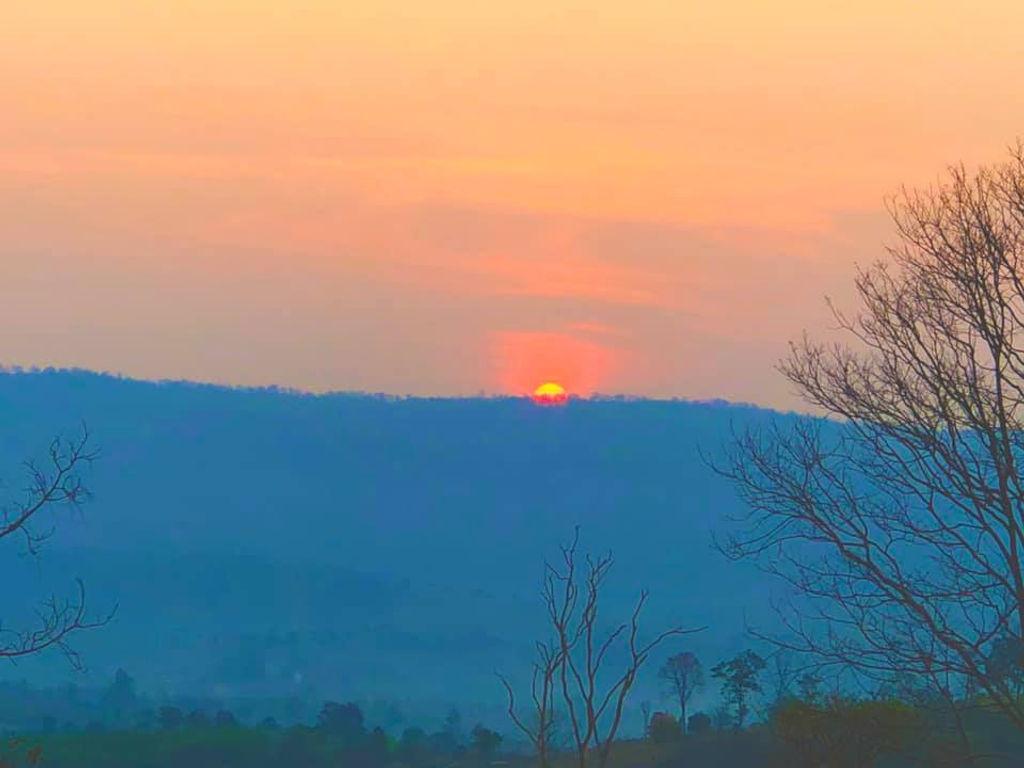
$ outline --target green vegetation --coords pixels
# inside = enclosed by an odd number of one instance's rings
[[[725,765],[743,768],[911,768],[917,765],[1015,767],[1024,751],[1024,733],[983,695],[947,703],[939,691],[903,678],[881,684],[873,694],[843,693],[809,673],[747,650],[712,666],[722,704],[714,713],[693,712],[685,732],[676,714],[666,711],[652,712],[641,739],[632,732],[611,743],[606,760],[610,768],[711,768]],[[250,709],[243,718],[212,702],[194,709],[171,703],[158,704],[136,693],[131,676],[120,670],[108,687],[100,691],[65,689],[43,692],[23,686],[0,686],[0,704],[10,717],[21,700],[31,704],[35,726],[8,733],[0,744],[0,767],[40,765],[62,768],[252,768],[288,766],[299,768],[484,768],[537,765],[532,745],[481,724],[464,728],[458,712],[451,710],[436,729],[393,725],[387,729],[367,720],[357,703],[326,702],[309,722],[280,722]],[[547,763],[554,768],[575,768],[581,761],[565,714],[555,710],[549,732]],[[1019,674],[1019,664],[1000,655],[997,660],[1008,664],[1007,674]],[[700,660],[685,651],[688,669],[699,668]],[[57,715],[71,714],[71,703],[78,722],[62,722]],[[679,704],[672,690],[663,699],[670,706]],[[675,665],[683,653],[663,659]],[[596,746],[586,760],[599,759]]]
[[[652,718],[647,738],[616,741],[608,763],[612,766],[676,766],[688,768],[786,766],[790,768],[899,768],[915,766],[1014,766],[1024,742],[1004,718],[980,710],[971,719],[971,736],[975,753],[986,758],[971,763],[956,740],[935,715],[898,701],[835,697],[817,704],[796,700],[779,704],[766,721],[741,729],[703,729],[684,734],[673,714],[658,712]],[[374,727],[355,731],[335,730],[322,724],[281,727],[271,723],[252,725],[207,723],[161,728],[101,731],[96,729],[30,734],[7,742],[0,766],[43,764],[63,768],[210,768],[345,767],[358,768],[479,768],[496,765],[529,765],[534,761],[520,752],[500,751],[501,735],[480,726],[464,740],[453,740],[444,731],[430,734],[414,727],[394,736]],[[551,764],[558,766],[575,764],[572,752],[555,752]]]
[[[361,709],[354,703],[326,702],[314,724],[282,727],[269,718],[255,725],[244,725],[228,712],[185,712],[173,706],[160,707],[154,726],[107,729],[95,723],[85,728],[59,732],[35,732],[11,740],[0,766],[40,763],[65,768],[100,766],[107,768],[213,768],[299,766],[314,768],[343,765],[358,768],[461,766],[468,768],[487,765],[496,758],[503,736],[479,724],[465,737],[446,728],[430,734],[421,728],[406,728],[399,734],[387,734],[381,728],[366,726]]]

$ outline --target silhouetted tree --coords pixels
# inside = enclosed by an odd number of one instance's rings
[[[836,420],[792,419],[740,433],[720,471],[732,479],[751,510],[744,529],[723,546],[734,557],[757,557],[765,568],[784,577],[805,598],[783,607],[788,633],[771,639],[795,650],[816,654],[820,662],[881,679],[900,671],[927,679],[950,700],[974,689],[1024,729],[1024,700],[1013,691],[1013,682],[987,664],[993,643],[1007,635],[1019,641],[1024,620],[1024,323],[1024,150],[1019,144],[1009,162],[973,173],[954,167],[943,185],[920,192],[903,192],[890,208],[900,242],[889,250],[892,262],[860,271],[855,283],[863,309],[851,317],[835,311],[837,324],[853,343],[828,345],[803,339],[780,368],[812,408]]]
[[[687,732],[693,735],[697,735],[708,732],[712,729],[712,720],[708,715],[702,712],[697,712],[689,717],[687,725]]]
[[[458,709],[452,707],[448,712],[445,718],[442,731],[447,734],[455,745],[461,744],[463,740],[463,735],[462,716]]]
[[[120,720],[129,714],[137,704],[137,698],[134,681],[125,670],[119,668],[116,672],[114,679],[111,684],[103,694],[101,701],[101,707],[116,719]]]
[[[430,751],[440,754],[453,755],[459,748],[459,744],[451,733],[447,730],[442,729],[428,736],[429,747]]]
[[[801,767],[816,768],[823,765],[838,768],[859,768],[876,765],[881,756],[897,756],[921,737],[922,720],[918,712],[908,705],[893,701],[863,701],[835,696],[819,706],[796,699],[789,699],[774,709],[769,725],[774,735],[785,745],[788,762]]]
[[[648,738],[655,743],[664,744],[679,741],[683,735],[683,729],[679,721],[669,713],[663,712],[655,712],[652,716],[646,733]]]
[[[322,738],[315,738],[319,735],[312,729],[299,726],[293,726],[285,730],[277,746],[277,755],[273,765],[288,766],[302,766],[306,768],[328,768],[329,764],[328,757],[323,748]]]
[[[806,702],[813,703],[818,702],[821,679],[815,672],[806,672],[798,677],[796,684],[798,695],[800,699]]]
[[[994,680],[1002,681],[1007,690],[1019,697],[1024,693],[1024,642],[1019,638],[1005,633],[992,642],[985,668],[986,673]]]
[[[734,728],[742,728],[749,712],[749,700],[752,695],[762,692],[759,676],[766,665],[764,659],[752,651],[748,650],[727,661],[721,662],[712,669],[711,676],[720,681],[723,698],[732,709]]]
[[[490,760],[497,752],[504,738],[498,733],[485,727],[481,724],[477,724],[471,731],[471,746],[474,751],[486,760]]]
[[[350,742],[355,741],[366,735],[363,713],[357,704],[353,702],[343,704],[335,702],[325,702],[317,718],[317,727],[322,731]]]
[[[548,766],[556,699],[565,715],[578,768],[586,768],[593,756],[599,768],[605,766],[621,722],[626,700],[639,672],[655,649],[666,639],[700,630],[667,629],[646,642],[640,640],[639,621],[649,593],[642,591],[629,621],[617,625],[605,634],[597,626],[601,587],[614,561],[610,553],[598,557],[586,556],[584,569],[577,564],[578,527],[570,544],[561,547],[561,561],[556,565],[546,562],[542,593],[553,636],[551,640],[537,642],[531,690],[533,717],[524,719],[518,712],[513,688],[504,677],[499,676],[508,696],[508,712],[514,724],[534,745],[541,768]],[[620,648],[625,660],[620,670],[610,674],[604,664],[613,648]]]
[[[402,762],[416,764],[422,762],[430,753],[430,744],[427,734],[422,728],[409,727],[402,732],[397,749]]]
[[[669,657],[659,670],[658,674],[660,679],[679,706],[679,722],[684,731],[687,718],[687,705],[694,692],[704,684],[703,668],[698,658],[691,652],[684,652]]]
[[[380,727],[375,727],[365,737],[356,749],[349,752],[347,763],[355,768],[381,768],[387,762],[388,754],[388,737]]]

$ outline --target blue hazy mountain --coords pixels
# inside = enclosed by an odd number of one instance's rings
[[[20,488],[20,461],[43,450],[50,436],[87,424],[102,455],[88,476],[96,498],[80,513],[60,513],[56,534],[39,558],[25,559],[9,541],[0,559],[3,582],[25,587],[4,592],[5,617],[26,609],[26,597],[64,588],[80,574],[97,609],[119,604],[116,621],[79,642],[96,682],[124,666],[151,692],[201,691],[214,696],[326,696],[449,704],[498,711],[502,702],[493,672],[523,673],[543,619],[537,596],[542,563],[580,524],[586,549],[614,549],[617,561],[609,586],[610,613],[624,613],[640,587],[652,590],[648,624],[708,625],[707,631],[687,642],[711,663],[741,645],[744,619],[767,621],[770,587],[752,569],[725,561],[711,546],[712,533],[740,508],[731,490],[700,458],[699,449],[714,453],[734,429],[767,419],[772,412],[722,403],[609,399],[575,400],[563,408],[540,408],[523,399],[403,399],[343,394],[321,396],[176,383],[147,383],[87,373],[50,371],[0,374],[0,474],[11,492]],[[70,675],[58,658],[24,664],[8,675],[65,679]]]

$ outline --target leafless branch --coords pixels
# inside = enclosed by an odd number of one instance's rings
[[[855,281],[863,310],[851,317],[836,310],[836,319],[850,344],[795,343],[780,369],[806,400],[828,418],[789,419],[738,434],[717,469],[734,483],[750,512],[722,549],[735,558],[753,558],[786,581],[798,596],[785,607],[786,633],[772,638],[789,649],[816,655],[821,663],[880,680],[899,673],[945,682],[954,698],[979,693],[1020,727],[1024,727],[1024,702],[988,665],[994,642],[1008,636],[1020,642],[1024,616],[1024,476],[1024,269],[1024,149],[1018,146],[1008,163],[971,174],[956,166],[944,185],[918,192],[904,191],[890,206],[900,243],[890,250],[891,260],[860,271]]]
[[[79,436],[68,439],[56,438],[49,444],[45,464],[32,460],[25,462],[27,482],[20,497],[0,507],[0,540],[10,537],[21,536],[29,554],[38,555],[40,545],[53,534],[52,523],[41,529],[36,525],[45,513],[62,506],[76,508],[91,498],[80,472],[97,458],[98,452],[89,445],[89,433],[84,424]],[[49,649],[61,652],[75,669],[82,669],[82,658],[70,644],[71,636],[81,631],[99,627],[110,621],[114,613],[91,618],[87,612],[84,584],[76,579],[77,588],[75,598],[50,597],[36,608],[34,623],[28,628],[10,629],[0,620],[0,658],[14,661]]]
[[[588,555],[583,558],[585,566],[581,569],[578,562],[579,531],[578,526],[570,543],[561,547],[559,563],[546,563],[542,586],[542,597],[553,636],[552,641],[538,643],[531,692],[537,727],[524,723],[517,712],[514,692],[509,683],[502,677],[508,698],[509,712],[514,724],[534,743],[542,766],[546,766],[551,757],[550,744],[543,727],[551,724],[555,701],[564,709],[578,768],[587,768],[593,758],[599,768],[604,768],[622,721],[625,705],[638,673],[655,649],[667,639],[700,631],[671,628],[644,642],[640,636],[640,618],[649,594],[642,590],[628,621],[613,625],[603,633],[598,625],[601,588],[614,562],[611,552],[595,557]],[[619,670],[610,673],[608,663],[612,649],[617,649],[625,657]]]

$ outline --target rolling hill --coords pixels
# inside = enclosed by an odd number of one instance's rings
[[[96,607],[119,603],[116,622],[80,641],[94,682],[125,666],[152,693],[195,691],[226,698],[296,696],[313,703],[329,696],[404,702],[410,710],[437,711],[442,704],[500,716],[502,702],[493,671],[522,674],[542,620],[537,592],[543,559],[580,524],[586,548],[614,550],[617,562],[608,593],[610,612],[622,611],[642,586],[652,590],[649,625],[671,621],[709,629],[688,643],[711,663],[743,643],[744,620],[769,621],[768,596],[771,589],[753,569],[725,561],[711,546],[711,536],[738,507],[732,492],[702,461],[697,449],[714,452],[734,428],[771,418],[773,412],[730,404],[616,399],[574,400],[563,408],[541,408],[521,399],[426,399],[239,389],[183,383],[148,383],[77,371],[10,372],[0,375],[0,472],[11,492],[19,488],[19,462],[43,449],[50,437],[86,422],[102,454],[88,477],[96,498],[80,513],[61,513],[57,534],[38,559],[26,559],[9,543],[0,562],[0,578],[23,589],[8,590],[0,603],[9,617],[25,610],[27,596],[62,588],[77,574],[85,579]],[[70,676],[61,660],[51,657],[19,666],[10,675],[53,680]],[[653,672],[641,685],[654,696]]]

